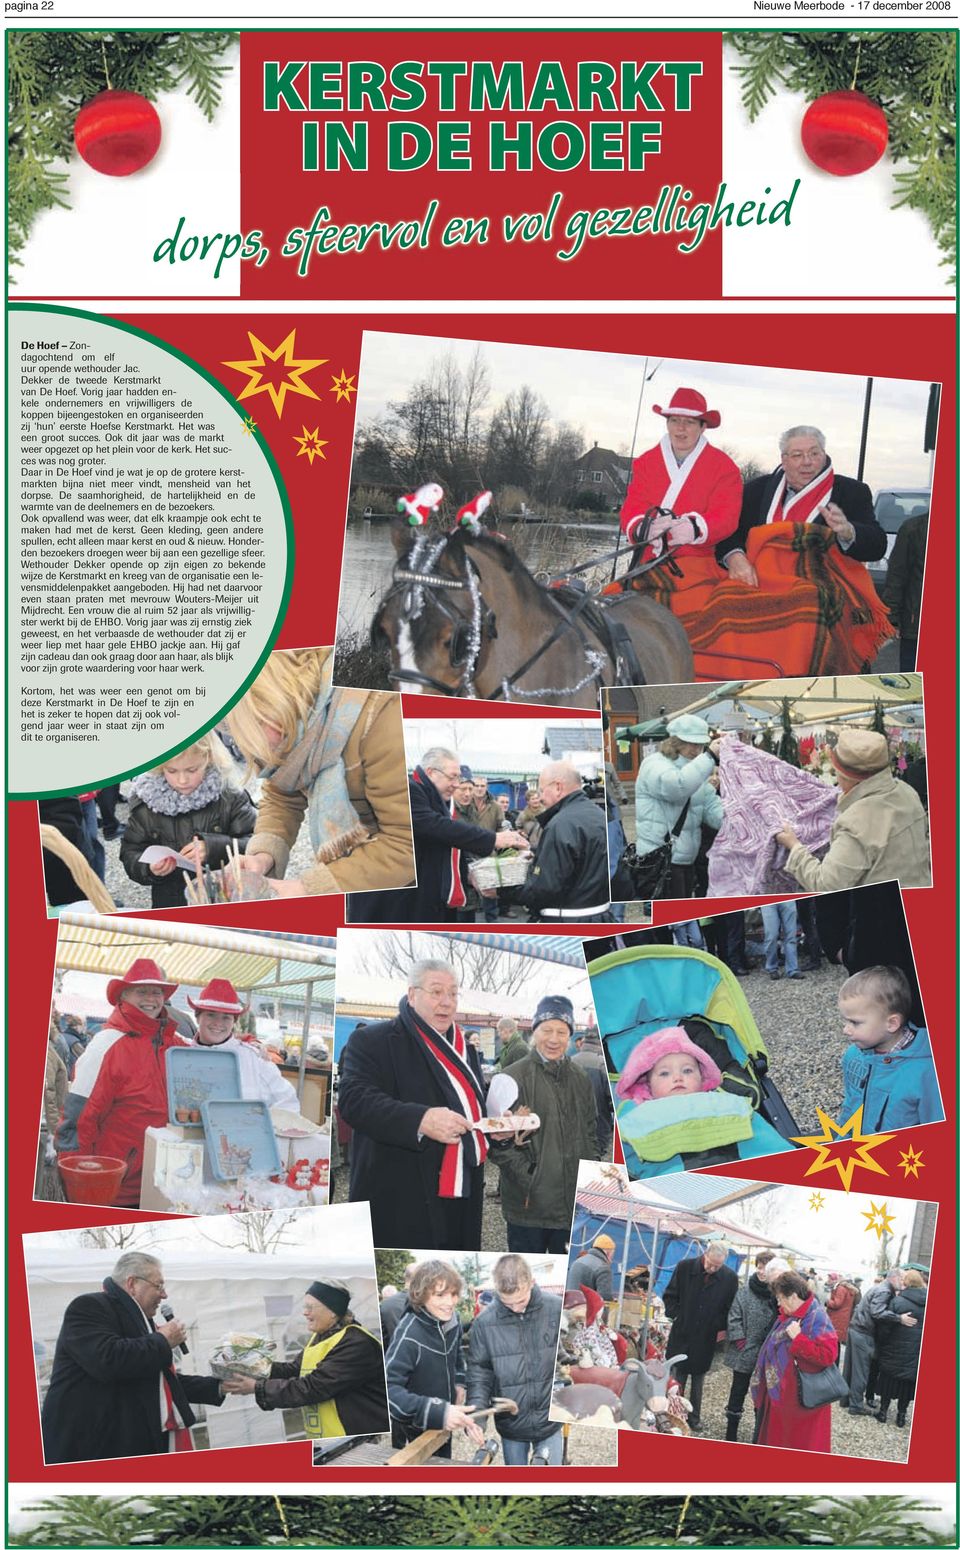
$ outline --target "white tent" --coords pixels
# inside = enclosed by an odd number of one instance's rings
[[[325,1232],[322,1247],[305,1244],[280,1245],[276,1253],[253,1253],[197,1243],[185,1248],[162,1243],[144,1252],[155,1252],[161,1260],[169,1300],[177,1316],[186,1322],[189,1354],[175,1358],[182,1372],[208,1375],[210,1358],[222,1336],[233,1331],[260,1335],[277,1342],[276,1360],[295,1360],[309,1335],[301,1313],[302,1297],[312,1281],[330,1276],[345,1282],[351,1291],[351,1309],[360,1322],[379,1335],[378,1301],[372,1247],[364,1248],[360,1234],[349,1234],[350,1246],[339,1250],[335,1230]],[[99,1291],[122,1250],[62,1245],[67,1234],[32,1234],[24,1239],[33,1342],[41,1397],[45,1393],[63,1313],[70,1300],[84,1293]],[[252,1397],[227,1397],[222,1407],[205,1409],[205,1427],[194,1428],[195,1445],[215,1448],[274,1443],[303,1437],[300,1410],[261,1412]],[[335,1206],[324,1213],[332,1229]]]

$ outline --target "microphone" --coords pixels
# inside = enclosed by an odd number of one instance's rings
[[[162,1302],[160,1310],[164,1321],[168,1323],[174,1320],[175,1316],[170,1302]],[[175,1348],[185,1356],[189,1354],[188,1347],[184,1340],[180,1345]]]

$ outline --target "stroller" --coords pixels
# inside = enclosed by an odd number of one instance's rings
[[[718,1090],[639,1103],[614,1093],[617,1122],[629,1177],[643,1178],[792,1150],[798,1126],[768,1072],[767,1052],[740,985],[730,969],[714,956],[693,948],[655,945],[624,948],[587,964],[610,1080],[614,1088],[632,1052],[645,1038],[666,1028],[681,1027],[690,1041],[711,1058],[723,1076]]]

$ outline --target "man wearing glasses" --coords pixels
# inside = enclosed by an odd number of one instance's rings
[[[191,1427],[197,1422],[189,1401],[220,1406],[225,1394],[218,1379],[177,1373],[173,1356],[185,1339],[186,1325],[176,1317],[157,1324],[153,1322],[166,1296],[161,1263],[151,1255],[131,1251],[120,1256],[101,1292],[80,1295],[67,1306],[57,1342],[49,1388],[42,1409],[43,1451],[46,1465],[192,1450]]]
[[[461,783],[460,761],[456,754],[442,746],[428,749],[408,780],[417,878],[417,888],[349,896],[348,917],[351,922],[388,921],[443,922],[457,919],[466,902],[466,890],[461,871],[462,855],[487,857],[496,849],[527,847],[527,840],[507,827],[494,831],[454,817],[454,793]]]
[[[779,439],[781,466],[774,473],[747,481],[744,490],[738,531],[716,545],[716,556],[732,578],[756,589],[759,583],[756,568],[746,557],[747,533],[756,526],[789,521],[824,525],[833,532],[842,551],[852,559],[862,561],[881,559],[886,552],[886,536],[876,519],[870,487],[860,481],[835,473],[827,451],[824,433],[815,426],[799,425],[786,430]]]
[[[480,1248],[483,1199],[483,1164],[488,1152],[485,1136],[473,1127],[485,1117],[484,1086],[456,1017],[460,981],[450,964],[441,959],[422,959],[411,965],[408,988],[394,1019],[353,1029],[339,1060],[339,1114],[352,1127],[350,1200],[369,1201],[375,1247],[468,1251]]]

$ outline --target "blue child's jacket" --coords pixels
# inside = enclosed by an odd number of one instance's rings
[[[844,1099],[839,1124],[844,1125],[863,1103],[864,1109],[861,1128],[863,1134],[879,1133],[942,1120],[944,1116],[927,1029],[919,1028],[913,1041],[903,1050],[890,1054],[861,1050],[851,1044],[843,1055]]]

